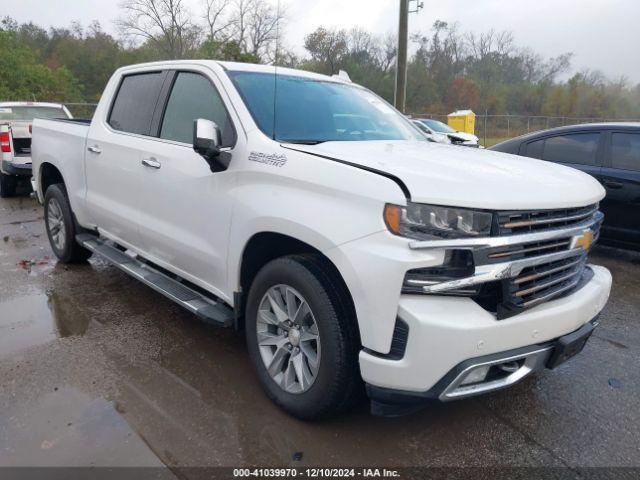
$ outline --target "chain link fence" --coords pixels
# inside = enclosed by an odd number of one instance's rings
[[[640,119],[620,119],[596,117],[568,117],[511,115],[505,114],[501,115],[476,115],[475,133],[480,139],[480,143],[486,147],[492,146],[505,140],[532,132],[563,126],[588,123],[613,122],[640,122]],[[418,114],[413,113],[411,118],[430,118],[447,123],[447,115],[426,113]]]

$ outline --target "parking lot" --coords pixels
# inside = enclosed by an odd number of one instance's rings
[[[270,402],[262,392],[249,364],[242,334],[209,327],[158,294],[98,259],[79,266],[57,265],[50,250],[42,221],[42,208],[27,196],[0,201],[0,466],[90,465],[95,466],[169,466],[176,474],[182,466],[280,466],[544,466],[577,469],[588,467],[640,467],[640,255],[599,247],[592,256],[593,262],[610,268],[614,278],[613,295],[601,318],[601,325],[583,353],[554,372],[547,371],[508,390],[488,396],[447,404],[437,404],[411,416],[393,419],[371,417],[365,404],[349,415],[322,423],[306,423],[292,419]]]

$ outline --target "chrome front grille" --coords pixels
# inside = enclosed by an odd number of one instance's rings
[[[555,239],[546,241],[517,244],[502,248],[498,248],[487,253],[486,263],[494,263],[517,259],[539,256],[561,251],[565,251],[570,248],[572,237],[565,237],[567,238]]]
[[[569,227],[583,223],[588,220],[593,218],[598,212],[599,205],[595,204],[586,207],[582,207],[565,209],[545,210],[523,211],[499,212],[497,215],[497,235],[511,235],[558,228]]]
[[[449,277],[442,271],[437,277],[420,279],[422,271],[414,270],[407,278],[413,288],[427,294],[460,294],[468,290],[477,294],[471,296],[484,308],[495,313],[497,320],[505,319],[546,302],[569,294],[582,286],[591,271],[586,267],[588,251],[598,238],[604,216],[597,210],[598,204],[587,207],[567,209],[524,212],[497,212],[494,216],[494,235],[490,237],[411,242],[410,247],[414,249],[443,249],[448,252],[462,251],[471,253],[473,260],[470,273]],[[425,273],[431,269],[423,269]]]
[[[587,261],[587,252],[581,251],[574,256],[562,260],[523,269],[518,277],[503,281],[503,299],[497,306],[497,314],[499,319],[504,319],[545,302],[568,294],[580,284]]]

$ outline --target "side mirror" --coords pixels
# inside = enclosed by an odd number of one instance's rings
[[[193,147],[196,152],[207,159],[210,159],[219,155],[220,153],[220,146],[222,142],[221,137],[221,132],[217,124],[212,121],[204,119],[198,119],[194,121]]]
[[[222,137],[220,129],[216,123],[210,120],[203,119],[194,120],[193,145],[194,150],[206,160],[213,172],[225,170],[228,166],[221,158],[221,151]]]

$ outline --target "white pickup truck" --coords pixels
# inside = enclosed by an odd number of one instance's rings
[[[35,118],[62,118],[69,119],[73,117],[64,105],[48,103],[20,102],[0,102],[0,197],[14,196],[18,182],[21,178],[28,180],[32,177],[31,143],[32,131],[32,123]]]
[[[180,61],[133,66],[118,70],[108,84],[92,122],[35,120],[33,144],[34,173],[39,199],[44,203],[46,227],[53,251],[62,262],[83,261],[97,252],[131,275],[213,324],[243,329],[256,374],[270,398],[293,415],[308,419],[334,414],[350,406],[366,388],[375,414],[391,415],[415,409],[431,400],[450,401],[506,387],[539,370],[556,367],[582,350],[611,291],[611,275],[605,268],[588,264],[587,255],[598,234],[603,215],[597,209],[605,191],[593,178],[573,169],[509,155],[429,143],[407,119],[371,92],[342,78],[272,67],[210,61]]]

